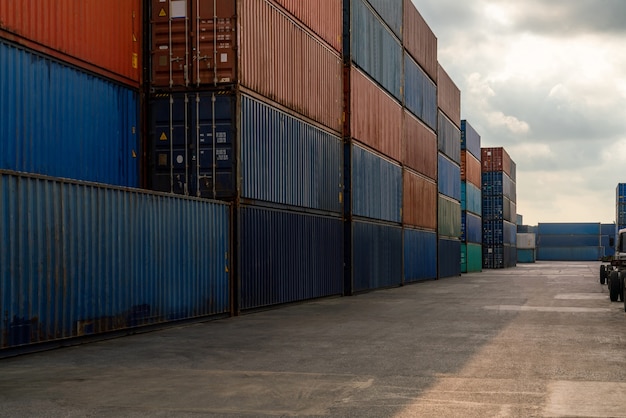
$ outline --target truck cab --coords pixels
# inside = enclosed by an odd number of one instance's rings
[[[626,276],[626,229],[619,229],[617,236],[617,241],[615,249],[615,253],[611,258],[609,265],[600,265],[600,283],[602,284],[607,283],[609,290],[609,296],[611,301],[624,301],[626,312],[626,302],[624,299],[624,289],[625,283],[624,276]]]

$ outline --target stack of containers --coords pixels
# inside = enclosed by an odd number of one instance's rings
[[[466,120],[461,120],[461,127],[461,242],[461,273],[482,271],[482,209],[481,186],[482,179],[481,174],[481,151],[480,136],[476,131]]]
[[[151,0],[150,105],[150,175],[152,188],[172,193],[228,200],[235,203],[233,234],[238,245],[235,255],[236,277],[235,311],[343,293],[343,252],[342,191],[343,182],[342,111],[342,1],[298,2],[285,0],[229,1]]]
[[[617,232],[621,229],[626,228],[626,183],[618,183],[616,190],[616,222]]]
[[[576,261],[596,261],[601,259],[604,254],[604,249],[601,244],[601,235],[602,229],[600,223],[538,223],[537,248],[537,260]]]
[[[411,0],[404,0],[404,97],[402,150],[403,176],[403,205],[404,249],[404,282],[410,282],[437,278],[437,162],[438,150],[436,130],[437,126],[437,96],[436,92],[437,62],[437,39],[415,7]]]
[[[512,267],[516,265],[517,259],[516,240],[517,236],[516,215],[516,166],[504,148],[481,148],[482,174],[482,207],[483,229],[483,268],[491,269]]]
[[[460,91],[443,68],[439,64],[437,80],[438,128],[437,132],[438,142],[438,277],[449,277],[461,274],[461,166],[461,142]]]
[[[518,231],[516,241],[517,239],[517,263],[534,263],[536,260],[536,233],[519,233]]]
[[[403,175],[401,163],[402,153],[403,118],[402,97],[402,0],[384,1],[349,0],[345,2],[349,14],[345,20],[344,37],[344,73],[345,105],[344,143],[345,201],[344,205],[345,233],[345,271],[344,290],[346,294],[402,284],[402,229]],[[316,4],[310,7],[320,7]]]
[[[141,45],[142,25],[141,0],[115,0],[111,2],[79,2],[65,0],[60,2],[38,1],[35,8],[32,2],[0,1],[0,89],[2,96],[0,103],[0,169],[5,169],[131,187],[139,186],[139,157],[141,153],[139,139],[139,94],[141,82]]]

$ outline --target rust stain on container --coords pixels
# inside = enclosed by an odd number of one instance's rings
[[[403,147],[404,149],[403,162],[406,166],[432,179],[437,179],[437,161],[438,155],[437,148],[438,146],[436,134],[416,118],[407,111],[404,111],[403,136]]]
[[[437,44],[437,38],[418,11],[411,0],[404,0],[403,42],[406,49],[428,75],[436,82],[438,81]]]
[[[437,89],[437,98],[438,106],[456,126],[459,130],[461,126],[460,108],[461,106],[461,93],[459,89],[441,65],[438,66]]]
[[[437,210],[437,203],[438,197],[437,186],[434,181],[421,176],[408,170],[404,170],[403,181],[403,223],[407,225],[429,229],[436,229],[438,213]]]
[[[319,0],[313,1],[291,0],[274,0],[301,22],[319,36],[335,50],[341,53],[342,49],[342,0]]]
[[[482,172],[481,167],[481,163],[470,153],[465,150],[461,151],[461,180],[466,181],[480,188],[482,180],[481,174]]]

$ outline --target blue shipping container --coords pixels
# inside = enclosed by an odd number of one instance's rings
[[[615,222],[611,224],[601,224],[601,234],[604,235],[611,236],[615,237],[617,232],[616,226]]]
[[[437,132],[438,142],[438,150],[443,153],[456,163],[460,165],[461,163],[461,131],[445,116],[443,112],[439,111],[438,114],[438,128]]]
[[[617,203],[616,206],[616,218],[617,230],[624,228],[626,224],[626,203]]]
[[[600,235],[601,229],[600,223],[538,223],[538,235],[569,235],[573,234],[580,235]]]
[[[461,183],[460,166],[454,162],[451,161],[440,153],[438,154],[438,192],[459,201],[461,200]]]
[[[139,117],[138,92],[61,63],[21,47],[17,47],[0,39],[0,119],[0,169],[5,169],[131,187],[139,187]]]
[[[406,108],[432,129],[436,131],[438,122],[437,99],[437,89],[435,84],[426,74],[421,68],[410,56],[406,51],[404,54],[404,96]]]
[[[470,183],[463,181],[461,183],[461,209],[482,216],[482,197],[481,190],[477,187]]]
[[[626,183],[618,183],[617,187],[616,188],[616,204],[626,204]]]
[[[352,239],[353,255],[352,259],[353,287],[355,292],[402,285],[402,258],[403,254],[402,237],[402,228],[383,224],[353,221]]]
[[[480,161],[482,157],[481,156],[481,137],[471,125],[465,120],[461,120],[461,149],[468,151]]]
[[[517,247],[506,244],[497,244],[495,245],[483,245],[483,268],[488,269],[494,269],[514,267],[517,263]]]
[[[352,145],[352,207],[354,215],[373,219],[401,223],[402,191],[403,180],[401,167],[383,158],[356,145]]]
[[[438,242],[438,270],[439,274],[438,277],[441,278],[457,276],[461,274],[461,243],[459,240],[439,239]]]
[[[537,245],[541,247],[576,247],[599,246],[601,245],[601,235],[545,235],[539,234],[537,237]]]
[[[437,237],[435,232],[426,231],[411,229],[404,229],[404,281],[408,283],[422,280],[437,279]]]
[[[402,13],[403,9],[403,0],[367,0],[370,4],[383,20],[400,40],[402,39],[402,27],[403,17]]]
[[[461,241],[468,243],[482,243],[482,220],[479,216],[469,213],[466,211],[462,211],[462,215],[461,234]]]
[[[402,102],[402,93],[401,89],[402,79],[403,50],[400,42],[391,31],[374,13],[364,0],[351,0],[351,30],[349,31],[352,59],[357,66],[362,69],[373,79],[398,100]]]
[[[57,340],[209,315],[226,313],[230,311],[229,255],[230,205],[206,200],[190,199],[56,179],[0,172],[0,237],[3,241],[3,249],[0,253],[0,311],[8,321],[0,336],[0,348]]]
[[[483,220],[482,224],[483,226],[483,243],[489,245],[500,245],[504,244],[511,245],[515,245],[517,240],[517,227],[515,224],[502,220],[495,220],[489,221]]]
[[[482,172],[482,196],[498,196],[502,195],[514,202],[516,201],[516,184],[507,174],[501,171],[496,171],[492,172]]]
[[[597,261],[601,259],[604,254],[603,247],[598,246],[580,247],[543,247],[539,246],[537,249],[537,260],[544,261]]]
[[[534,263],[536,262],[535,249],[519,249],[518,247],[517,252],[517,262],[520,263]]]
[[[343,223],[340,217],[329,217],[250,206],[241,206],[239,212],[239,241],[240,309],[249,309],[334,295],[343,294]]]

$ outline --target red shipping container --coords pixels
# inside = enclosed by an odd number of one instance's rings
[[[405,169],[403,177],[403,224],[433,230],[437,229],[437,219],[438,215],[437,208],[438,195],[436,183],[432,180]]]
[[[438,67],[437,88],[437,100],[438,106],[460,130],[461,125],[461,94],[459,89],[440,64]]]
[[[106,1],[90,0],[8,0],[2,0],[0,4],[0,36],[68,63],[135,87],[139,86],[141,82],[142,15],[141,0],[110,0]]]
[[[343,9],[342,0],[317,0],[313,1],[291,0],[274,0],[319,36],[333,48],[338,52],[342,52],[342,45]]]
[[[390,158],[400,162],[402,157],[402,127],[403,113],[402,106],[397,102],[380,87],[365,75],[354,67],[351,67],[351,85],[350,98],[351,102],[350,115],[350,125],[352,137]]]
[[[511,171],[512,161],[509,155],[503,147],[494,147],[492,148],[481,148],[482,172],[487,172],[502,171],[504,172],[515,181],[515,179],[511,177]]]
[[[470,153],[465,150],[461,150],[461,180],[468,182],[474,185],[479,188],[481,188],[482,177],[481,162]]]
[[[437,38],[418,11],[415,7],[412,0],[404,0],[403,42],[406,49],[428,75],[437,83],[438,72],[437,51]]]
[[[436,134],[409,112],[404,110],[403,137],[403,146],[404,150],[403,161],[404,165],[432,179],[437,179],[438,145]],[[480,163],[478,165],[480,169]]]

